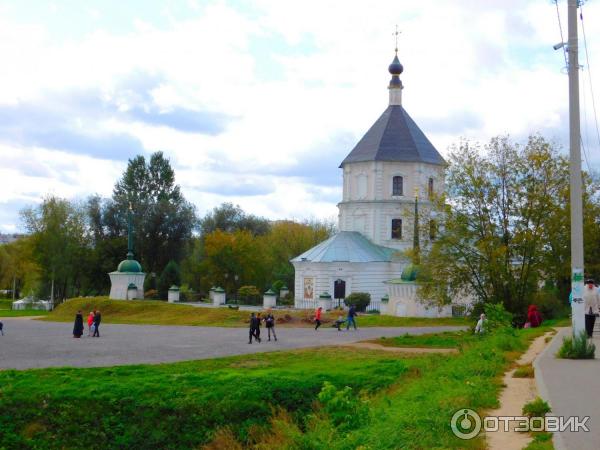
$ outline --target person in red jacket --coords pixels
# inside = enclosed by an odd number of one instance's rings
[[[315,330],[316,330],[321,326],[322,308],[323,307],[318,307],[315,312],[315,316],[314,319],[316,324],[315,326]]]
[[[94,319],[95,314],[92,310],[92,312],[90,312],[87,319],[88,329],[88,337],[91,337],[93,333],[93,329]]]
[[[527,321],[530,325],[530,327],[534,328],[540,326],[542,322],[542,317],[540,313],[537,309],[536,305],[530,305],[528,309],[527,320]]]

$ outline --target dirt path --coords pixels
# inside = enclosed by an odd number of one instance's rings
[[[503,380],[505,387],[502,392],[500,398],[500,407],[487,413],[488,416],[522,416],[522,407],[528,402],[534,399],[538,394],[534,378],[513,378],[514,368],[505,374]],[[517,432],[513,429],[517,424],[513,422],[510,431],[506,432],[500,429],[500,431],[486,434],[486,441],[490,450],[521,450],[531,442],[532,438],[529,433]],[[548,344],[545,337],[552,336],[555,332],[548,332],[545,334],[535,339],[527,350],[516,363],[522,365],[531,364]]]
[[[377,350],[400,353],[458,353],[458,350],[453,348],[431,348],[409,347],[403,347],[385,346],[374,343],[364,342],[358,342],[345,345],[343,347],[350,347],[362,349]]]

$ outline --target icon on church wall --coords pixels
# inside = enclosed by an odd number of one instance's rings
[[[305,279],[304,277],[304,299],[308,300],[313,299],[314,291],[314,278],[310,277],[306,277]]]

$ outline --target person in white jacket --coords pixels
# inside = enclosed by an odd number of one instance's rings
[[[588,279],[584,288],[583,296],[585,316],[585,326],[588,337],[592,338],[596,316],[600,311],[600,294],[598,288],[594,284],[594,280]]]
[[[482,313],[480,316],[480,318],[477,323],[475,329],[475,333],[484,333],[485,331],[486,316]]]

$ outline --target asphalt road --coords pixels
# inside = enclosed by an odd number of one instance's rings
[[[72,338],[72,323],[45,322],[20,318],[3,318],[5,336],[0,336],[0,369],[21,369],[68,366],[80,367],[108,366],[147,363],[158,363],[210,358],[262,352],[341,344],[374,338],[398,336],[406,333],[419,334],[454,330],[464,328],[447,326],[431,327],[380,327],[338,332],[334,329],[324,327],[315,332],[312,328],[277,328],[278,341],[267,342],[265,328],[261,328],[262,343],[248,344],[248,330],[244,328],[138,325],[120,325],[102,324],[100,328],[101,338],[87,337],[87,331],[81,339]]]

